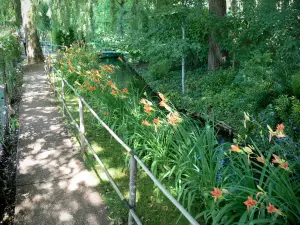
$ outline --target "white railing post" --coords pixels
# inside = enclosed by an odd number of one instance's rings
[[[84,135],[85,131],[84,122],[84,108],[83,103],[80,97],[78,98],[79,108],[79,120],[80,118],[79,129],[80,139],[81,151],[82,155],[84,154],[85,150],[85,140]]]
[[[132,210],[135,211],[136,201],[136,188],[137,170],[137,161],[135,160],[133,155],[131,155],[130,164],[130,172],[129,193],[130,193],[129,200],[129,205]],[[133,217],[129,211],[128,221],[128,225],[133,225],[134,223]]]
[[[62,112],[64,118],[65,115],[65,83],[63,78],[62,80],[61,86],[62,90]]]

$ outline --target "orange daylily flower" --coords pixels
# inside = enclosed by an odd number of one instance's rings
[[[265,159],[261,156],[262,157],[257,157],[256,159],[258,162],[265,163]]]
[[[160,122],[158,118],[154,118],[156,119],[153,119],[153,121],[156,125],[160,125]]]
[[[88,91],[92,91],[96,90],[96,87],[90,86],[86,88]]]
[[[112,95],[116,96],[116,94],[117,94],[115,90],[112,89],[111,92]]]
[[[282,163],[278,166],[281,168],[287,170],[289,170],[288,162],[283,162],[285,163]]]
[[[152,113],[150,112],[154,109],[147,104],[145,105],[144,106],[144,111],[149,114],[150,113]]]
[[[165,101],[162,101],[158,104],[162,107],[165,107],[170,113],[172,111],[171,107],[168,105],[167,105]]]
[[[275,206],[270,203],[269,202],[269,206],[266,207],[268,212],[271,213],[277,213],[281,215],[283,214],[281,210],[277,209]]]
[[[140,100],[140,104],[141,103],[145,105],[147,104],[146,99],[145,100],[144,98]]]
[[[239,153],[244,152],[237,146],[239,145],[231,145],[231,148],[229,150],[232,152],[237,152]]]
[[[212,194],[214,198],[214,201],[215,203],[218,198],[220,199],[223,198],[222,193],[222,191],[218,188],[214,187],[214,189],[215,190],[211,191],[211,195]]]
[[[280,164],[282,163],[282,159],[278,156],[276,154],[272,154],[272,156],[275,158],[271,161],[273,162],[271,163]]]
[[[159,97],[160,97],[163,102],[166,102],[167,99],[166,98],[162,93],[158,92]]]
[[[113,68],[112,70],[113,67],[108,65],[106,65],[102,67],[108,71],[108,72],[112,72]]]
[[[167,115],[168,121],[168,123],[173,124],[177,124],[182,122],[182,120],[179,116],[178,112],[173,112],[175,113],[170,113]]]
[[[151,102],[148,100],[144,98],[143,97],[140,101],[140,103],[143,103],[141,104],[152,106],[153,105],[152,102]]]
[[[284,125],[283,123],[277,125],[277,130],[279,131],[283,131],[285,126]]]
[[[106,85],[107,84],[109,86],[110,86],[114,83],[111,81],[107,81]]]
[[[128,89],[127,88],[123,88],[123,93],[128,94]]]
[[[277,127],[276,131],[273,131],[271,127],[269,125],[267,126],[269,130],[269,143],[274,135],[275,136],[278,138],[282,138],[287,136],[284,133],[284,124],[282,123],[280,124],[278,124]]]
[[[163,101],[162,100],[159,104],[160,106],[165,107],[167,104]]]
[[[286,160],[282,159],[278,156],[274,154],[271,155],[275,158],[272,160],[272,163],[277,164],[279,164],[279,167],[288,171],[289,170],[288,163]]]
[[[100,83],[100,80],[98,78],[94,78],[94,82],[99,83]]]
[[[148,126],[152,126],[151,125],[147,120],[143,120],[142,123],[142,125]]]
[[[248,196],[248,200],[243,203],[247,206],[248,213],[249,211],[250,213],[250,207],[255,206],[257,203],[257,201],[253,200],[252,197]]]
[[[117,90],[117,87],[115,83],[112,83],[110,86],[111,88]]]

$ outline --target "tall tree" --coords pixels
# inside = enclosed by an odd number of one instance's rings
[[[21,8],[21,4],[20,0],[14,0],[14,7],[16,19],[16,23],[17,27],[19,27],[20,28],[22,24],[22,17]]]
[[[139,0],[132,0],[131,13],[131,30],[132,32],[136,32],[138,30],[139,20],[138,12],[139,4]]]
[[[116,25],[117,21],[117,17],[116,15],[117,11],[116,6],[116,1],[114,0],[110,0],[110,9],[111,25],[111,31],[114,32],[115,32]]]
[[[34,22],[33,15],[33,6],[31,0],[21,0],[21,7],[23,23],[23,28],[25,32],[25,35],[27,47],[27,59],[29,64],[40,63],[44,62],[44,58],[40,44],[39,39],[37,32],[36,26]]]
[[[209,39],[209,44],[208,63],[208,69],[211,70],[217,70],[221,65],[221,48],[219,44],[216,40],[213,34],[212,33]],[[225,16],[226,12],[226,0],[209,0],[209,11],[212,16],[216,18],[221,18]],[[220,32],[217,29],[216,32]]]
[[[126,13],[125,8],[125,3],[128,1],[124,0],[119,0],[121,1],[116,0],[120,6],[120,19],[119,24],[120,30],[120,34],[123,40],[125,32],[124,23],[124,17]]]

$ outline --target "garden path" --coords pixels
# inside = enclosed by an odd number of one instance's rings
[[[105,225],[109,224],[107,210],[96,188],[99,181],[89,172],[85,169],[80,157],[79,152],[73,144],[65,129],[62,121],[62,117],[58,110],[47,82],[47,78],[42,64],[25,67],[24,74],[23,95],[20,110],[20,137],[18,149],[18,166],[16,190],[15,224],[29,225]]]

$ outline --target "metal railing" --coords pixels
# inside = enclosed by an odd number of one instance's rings
[[[56,53],[57,51],[57,49],[64,48],[65,48],[65,46],[59,45],[54,44],[52,41],[40,41],[40,43],[43,53],[47,55],[52,53]]]
[[[0,82],[0,98],[1,104],[0,102],[1,108],[0,107],[1,114],[0,135],[2,139],[8,131],[9,125],[9,114],[11,111],[10,102],[13,96],[13,94],[15,90],[14,81],[16,73],[19,68],[17,58],[10,59],[9,61],[6,61],[5,57],[5,53],[3,48],[0,44],[0,72],[1,76],[2,84]]]
[[[79,95],[72,85],[68,83],[68,82],[56,68],[51,66],[51,64],[46,63],[45,69],[47,74],[51,77],[52,74],[56,82],[56,74],[61,78],[61,93],[56,90],[61,98],[63,116],[66,111],[73,123],[79,132],[80,139],[81,153],[84,154],[86,145],[90,151],[105,173],[109,181],[120,198],[124,202],[126,207],[129,209],[128,224],[131,225],[135,223],[139,225],[142,224],[140,220],[135,211],[136,201],[136,190],[137,168],[137,164],[141,165],[140,166],[151,179],[154,183],[173,204],[192,225],[199,225],[195,218],[192,217],[189,213],[170,193],[160,182],[146,166],[142,161],[129,146],[125,144],[117,134],[102,120],[100,118],[90,105],[85,101],[83,97]],[[85,127],[84,122],[84,107],[86,107],[97,120],[109,133],[126,151],[130,153],[130,164],[129,193],[129,201],[126,199],[99,157],[87,139],[84,134]],[[79,123],[78,125],[71,113],[67,107],[65,100],[65,87],[66,85],[71,89],[78,98],[79,119]]]

